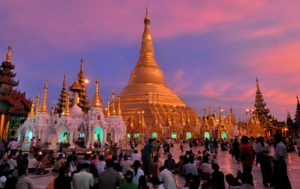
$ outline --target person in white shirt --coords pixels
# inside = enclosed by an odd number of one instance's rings
[[[134,153],[131,154],[131,159],[133,164],[137,159],[137,161],[141,161],[141,156],[136,149],[135,151],[134,149]]]
[[[137,184],[138,186],[139,182],[139,178],[144,175],[144,172],[141,168],[141,163],[137,160],[136,160],[133,165],[133,167],[134,171],[133,169],[134,174],[133,179],[133,183]]]
[[[97,171],[98,169],[98,174],[102,173],[102,171],[103,173],[106,167],[106,163],[104,159],[104,156],[103,155],[99,155],[99,161],[96,165]]]
[[[31,155],[30,159],[29,157],[28,166],[28,172],[31,173],[35,173],[37,169],[38,162],[36,158],[37,158],[37,154],[33,155]]]
[[[293,188],[291,186],[287,172],[287,165],[285,161],[285,159],[287,155],[287,147],[282,138],[280,134],[276,134],[274,138],[275,138],[275,146],[274,165],[274,169],[273,167],[274,174],[273,172],[274,178],[274,182],[273,184],[275,188],[280,188],[289,189]]]
[[[19,148],[19,144],[16,140],[15,138],[12,138],[8,145],[8,148],[12,151],[17,150]]]
[[[177,189],[177,187],[173,173],[167,169],[163,166],[160,168],[159,179],[161,182],[162,180],[165,189]]]
[[[73,182],[73,188],[76,189],[89,189],[94,186],[94,178],[92,174],[88,172],[89,166],[89,164],[83,163],[85,164],[81,164],[81,168],[80,172],[77,173],[73,175],[73,179],[72,184]]]
[[[191,157],[190,156],[188,163],[186,163],[183,167],[183,173],[185,176],[190,173],[195,176],[198,176],[198,171],[196,166],[193,162],[193,158]]]
[[[131,165],[131,161],[129,160],[128,159],[127,155],[124,155],[124,159],[125,160],[121,161],[120,166],[121,164],[123,174],[124,174],[128,171],[132,171]]]
[[[9,170],[13,170],[17,167],[17,163],[15,159],[14,159],[12,154],[11,153],[8,157],[8,161],[7,162],[9,165]]]
[[[212,171],[212,167],[210,162],[209,164],[209,160],[207,156],[206,155],[203,159],[203,161],[200,166],[200,168],[202,175],[202,179],[207,180],[209,180],[211,176]]]

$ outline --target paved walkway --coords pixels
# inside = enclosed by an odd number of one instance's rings
[[[287,160],[288,172],[292,187],[296,189],[300,187],[300,159],[296,152],[291,152],[288,156]],[[225,152],[219,151],[217,155],[217,161],[220,166],[220,171],[222,171],[225,175],[230,173],[236,175],[237,171],[241,169],[241,164],[237,163],[226,150]],[[50,180],[54,177],[50,173],[42,176],[36,176],[32,177],[35,189],[45,189]],[[254,179],[255,189],[261,189],[272,188],[270,187],[264,187],[262,181],[261,173],[260,171],[260,167],[254,165],[252,172]],[[174,146],[176,147],[171,148],[171,152],[176,161],[178,161],[180,155],[179,146]],[[177,183],[180,188],[184,185],[184,178],[180,177],[181,176],[176,175],[176,179]],[[199,150],[203,151],[203,148],[197,148],[192,151],[197,152]],[[166,157],[163,154],[160,160],[163,162]]]

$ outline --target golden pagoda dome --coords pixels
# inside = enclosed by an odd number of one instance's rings
[[[128,85],[123,90],[120,95],[123,102],[121,105],[128,102],[127,101],[125,98],[128,96],[134,95],[134,96],[143,94],[145,96],[152,94],[157,101],[164,101],[163,104],[171,105],[171,106],[175,105],[181,107],[186,107],[183,101],[166,85],[163,73],[161,69],[157,63],[154,55],[154,51],[151,32],[150,31],[150,18],[146,10],[146,15],[144,21],[145,26],[144,27],[144,31],[142,37],[142,41],[139,59],[131,74]]]

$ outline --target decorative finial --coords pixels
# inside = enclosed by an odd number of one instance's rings
[[[63,86],[64,90],[66,87],[66,75],[64,75]]]
[[[48,82],[47,80],[44,86],[43,100],[42,103],[40,110],[40,112],[42,112],[47,113],[48,109],[47,111],[47,101],[46,103],[47,99],[47,94],[48,86]]]
[[[80,72],[84,72],[84,63],[83,56],[80,61]]]
[[[12,48],[9,44],[7,53],[6,58],[6,62],[11,62],[12,54]]]
[[[33,117],[35,114],[35,107],[33,99],[31,103],[31,108],[29,114],[28,115],[29,117]]]
[[[121,115],[122,114],[121,109],[121,107],[120,100],[121,102],[120,98],[121,100],[120,95],[118,95],[117,98],[117,115]]]
[[[53,104],[51,110],[51,115],[55,115],[55,106]]]
[[[95,90],[93,103],[93,107],[96,107],[101,108],[102,106],[101,99],[100,101],[99,94],[99,80],[96,80],[95,83]]]
[[[256,78],[256,85],[258,91],[259,89],[259,81],[257,77]]]
[[[150,18],[148,14],[148,10],[146,7],[146,12],[144,21],[145,25],[151,24],[150,23]]]

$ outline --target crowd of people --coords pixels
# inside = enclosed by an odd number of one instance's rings
[[[154,139],[149,139],[142,147],[141,152],[138,152],[136,143],[131,145],[132,149],[132,153],[125,153],[113,151],[113,153],[101,153],[96,151],[79,155],[74,150],[71,154],[63,153],[60,149],[58,152],[50,151],[40,151],[36,148],[31,149],[30,152],[24,152],[20,150],[18,142],[13,138],[7,145],[3,140],[0,145],[0,189],[4,188],[13,189],[34,189],[31,178],[27,175],[40,175],[47,174],[50,170],[55,175],[45,188],[54,189],[113,189],[117,188],[122,189],[178,189],[178,184],[175,175],[185,178],[185,183],[182,189],[226,189],[226,182],[229,189],[251,189],[255,187],[253,182],[252,169],[255,164],[259,164],[261,171],[263,184],[266,186],[271,186],[277,189],[289,189],[291,186],[287,172],[287,166],[285,161],[288,151],[288,140],[276,133],[273,140],[269,140],[265,141],[263,137],[255,139],[244,136],[239,139],[237,138],[231,141],[211,139],[200,140],[198,139],[186,141],[182,139],[178,140],[181,153],[178,161],[175,160],[170,149],[175,146],[170,138],[161,142]],[[219,145],[223,151],[228,151],[237,162],[241,164],[241,170],[236,173],[224,175],[218,163],[217,156]],[[270,147],[274,146],[274,157],[270,156]],[[203,150],[197,150],[196,146],[204,146]],[[184,152],[184,146],[189,146],[189,149]],[[297,142],[300,149],[300,138]]]

